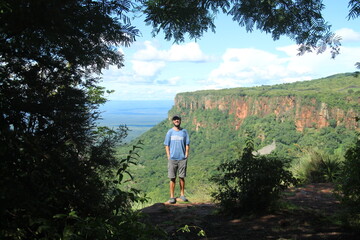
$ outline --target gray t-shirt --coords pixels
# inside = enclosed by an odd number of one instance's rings
[[[177,131],[172,128],[167,132],[164,143],[164,145],[169,146],[170,150],[170,159],[173,160],[183,160],[185,159],[186,145],[190,145],[190,140],[189,135],[186,129],[182,129],[178,131]]]

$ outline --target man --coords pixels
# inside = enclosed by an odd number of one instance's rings
[[[176,203],[176,198],[174,194],[176,177],[178,172],[179,177],[180,193],[180,198],[184,201],[188,201],[185,195],[185,181],[187,165],[187,160],[189,155],[190,143],[190,139],[187,130],[180,127],[181,123],[181,118],[178,116],[174,116],[172,119],[173,127],[167,132],[164,143],[167,156],[168,160],[168,176],[170,179],[170,198],[169,203],[174,204]]]

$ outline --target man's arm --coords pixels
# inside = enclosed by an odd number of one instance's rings
[[[189,155],[190,145],[186,145],[185,154],[185,158],[187,159]]]
[[[168,160],[170,159],[170,149],[168,145],[165,145],[165,148]]]

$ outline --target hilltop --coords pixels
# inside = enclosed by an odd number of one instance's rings
[[[143,221],[149,221],[153,225],[158,227],[167,233],[171,239],[209,239],[223,240],[238,239],[250,240],[273,239],[345,239],[349,240],[353,239],[357,239],[357,235],[352,230],[344,228],[335,221],[336,215],[341,213],[339,203],[333,193],[333,188],[332,184],[310,184],[302,187],[289,189],[283,197],[283,203],[286,208],[257,216],[249,216],[241,218],[233,218],[221,215],[215,204],[209,203],[179,203],[174,205],[158,203],[146,208],[142,209],[144,216]],[[199,236],[199,232],[205,235]]]

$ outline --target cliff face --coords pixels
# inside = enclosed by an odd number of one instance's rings
[[[321,128],[329,126],[330,124],[343,125],[348,129],[359,130],[359,124],[356,120],[360,113],[351,108],[349,109],[342,109],[339,107],[330,107],[327,103],[322,102],[315,98],[308,98],[292,96],[263,97],[261,96],[225,96],[216,98],[210,95],[206,96],[191,96],[178,94],[175,99],[175,108],[180,112],[186,108],[190,113],[199,110],[205,110],[217,109],[224,112],[228,112],[228,114],[234,116],[234,128],[238,129],[246,117],[253,116],[263,117],[270,114],[274,114],[279,119],[291,119],[294,123],[298,131],[302,131],[306,128]],[[207,125],[194,118],[192,123],[197,126]],[[360,98],[355,100],[360,106]]]

